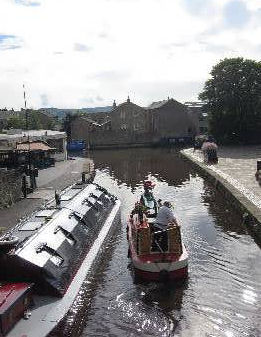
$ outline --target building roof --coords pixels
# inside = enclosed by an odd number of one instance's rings
[[[118,108],[130,105],[134,106],[135,108],[142,109],[146,109],[130,101],[125,101],[127,102],[124,102],[120,104],[119,104],[111,111],[113,112],[118,110]]]
[[[14,130],[14,133],[11,133],[11,130],[7,130],[8,132],[8,134],[0,134],[0,140],[14,140],[18,138],[22,139],[26,137],[35,137],[58,138],[66,138],[66,133],[64,132],[52,130]]]
[[[8,146],[0,145],[0,153],[3,153],[10,152],[14,151],[14,148],[10,146]]]
[[[17,143],[16,146],[16,150],[21,151],[51,151],[56,149],[48,146],[45,142],[37,141],[33,142],[27,142]]]
[[[165,105],[169,100],[161,100],[163,101],[154,102],[147,107],[147,109],[156,109],[161,107]]]
[[[106,124],[112,121],[109,119],[103,120],[103,121],[99,123],[96,121],[84,116],[80,116],[78,117],[84,120],[85,120],[92,125],[96,126],[97,127],[101,127]],[[105,116],[108,117],[110,116]]]
[[[184,105],[186,105],[188,107],[193,107],[191,108],[197,107],[199,108],[203,106],[204,104],[204,103],[200,101],[196,101],[194,102],[185,102]]]
[[[87,117],[83,116],[79,116],[80,118],[86,121],[92,125],[99,127],[101,127],[101,124],[100,124],[93,120]]]
[[[168,99],[160,101],[154,102],[147,107],[146,109],[148,110],[157,109],[162,107],[170,103],[174,104],[183,105],[183,104],[172,98],[168,98]]]

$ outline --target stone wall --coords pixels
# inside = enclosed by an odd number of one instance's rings
[[[72,137],[76,140],[83,140],[92,147],[108,147],[112,146],[113,147],[118,146],[120,147],[126,145],[126,146],[135,144],[136,146],[150,144],[152,143],[153,135],[150,133],[144,133],[140,134],[122,130],[115,131],[109,130],[98,130],[87,133],[82,126],[75,122],[75,128],[73,128]]]
[[[21,181],[22,177],[20,172],[16,170],[10,170],[0,169],[0,209],[3,208],[11,206],[12,204],[20,199],[22,193],[21,190]]]

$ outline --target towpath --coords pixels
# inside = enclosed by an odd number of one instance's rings
[[[231,192],[243,202],[247,209],[250,209],[252,214],[261,222],[261,188],[255,178],[256,166],[257,160],[261,160],[261,146],[243,146],[241,147],[221,147],[218,151],[219,162],[215,165],[208,165],[204,163],[202,152],[197,149],[194,153],[192,149],[186,149],[181,151],[181,153],[204,169],[209,173],[227,184]]]
[[[0,227],[10,228],[16,224],[20,219],[29,215],[35,210],[45,203],[48,200],[54,197],[54,192],[55,190],[59,191],[81,179],[81,175],[91,161],[86,158],[74,158],[71,160],[57,162],[54,167],[46,168],[48,169],[39,170],[39,175],[37,178],[37,189],[32,193],[28,194],[27,199],[22,199],[9,208],[3,209],[0,210]]]

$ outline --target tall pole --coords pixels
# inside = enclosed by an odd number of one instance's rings
[[[27,104],[26,99],[25,86],[23,83],[24,97],[24,105],[25,109],[26,125],[26,129],[28,133],[29,128],[28,115]],[[28,141],[29,144],[29,132],[27,135]]]
[[[30,176],[30,154],[29,137],[29,131],[28,133],[29,127],[28,116],[27,105],[25,89],[25,85],[23,83],[23,91],[24,101],[25,117],[26,127],[27,135],[28,149],[27,166],[28,173]]]
[[[25,88],[25,86],[23,83],[24,97],[24,99],[25,111],[27,107],[26,102]]]
[[[36,186],[35,178],[34,173],[32,169],[31,160],[30,142],[29,131],[29,119],[27,105],[25,89],[25,85],[23,83],[24,97],[24,105],[25,109],[26,125],[27,134],[28,150],[28,171],[30,179],[30,187],[34,190]]]

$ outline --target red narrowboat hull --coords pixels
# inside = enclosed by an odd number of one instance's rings
[[[187,277],[188,275],[188,266],[186,266],[186,267],[172,271],[167,272],[167,274],[163,275],[159,272],[150,272],[142,270],[139,269],[134,267],[135,271],[135,275],[139,278],[143,280],[157,282],[159,282],[163,280],[163,277],[169,281],[173,281],[183,279]]]
[[[135,219],[131,219],[128,224],[127,231],[128,240],[129,244],[129,255],[131,259],[134,270],[135,277],[142,280],[147,281],[173,281],[186,278],[188,274],[188,254],[185,245],[180,241],[180,248],[179,252],[171,252],[167,251],[161,252],[157,251],[153,251],[153,249],[147,249],[147,254],[143,251],[138,253],[137,250],[137,233],[144,228],[148,231],[149,226],[146,226],[146,223],[140,226],[135,223]]]

